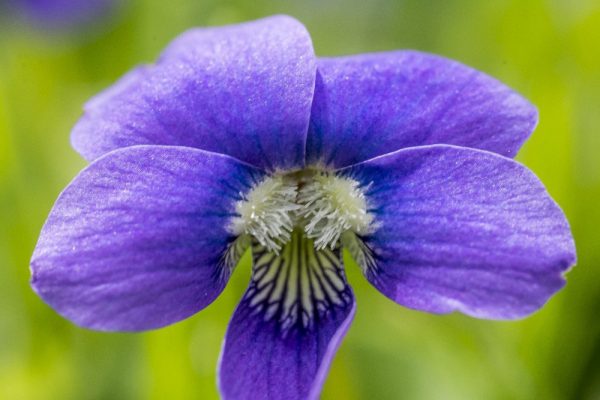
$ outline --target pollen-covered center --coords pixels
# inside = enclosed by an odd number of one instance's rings
[[[248,193],[243,200],[237,202],[236,207],[237,216],[231,222],[230,230],[236,235],[249,235],[253,237],[262,245],[272,251],[277,251],[290,240],[296,221],[295,214],[299,207],[296,202],[298,188],[296,180],[286,176],[272,176],[265,179]]]
[[[245,234],[251,236],[270,251],[279,252],[284,245],[290,241],[291,234],[295,229],[303,231],[308,238],[313,240],[315,249],[335,248],[344,232],[350,231],[360,235],[369,233],[374,227],[374,217],[368,210],[367,200],[364,194],[364,190],[356,180],[328,172],[313,170],[304,170],[293,173],[272,175],[266,178],[249,191],[236,205],[237,216],[232,220],[230,229],[233,234],[240,235]]]
[[[363,192],[358,182],[352,179],[325,173],[316,173],[305,184],[300,187],[297,198],[297,202],[300,206],[298,213],[302,220],[307,237],[314,240],[315,249],[322,249],[329,246],[332,250],[339,240],[342,233],[352,231],[358,234],[365,234],[373,227],[373,215],[367,212],[367,202]]]

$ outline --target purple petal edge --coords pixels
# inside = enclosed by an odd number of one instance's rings
[[[311,400],[319,398],[321,392],[332,362],[334,357],[338,350],[347,332],[353,321],[356,311],[356,302],[354,302],[348,316],[330,341],[327,351],[324,356],[315,379],[314,383],[308,398]]]

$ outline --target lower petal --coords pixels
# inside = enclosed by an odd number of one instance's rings
[[[230,323],[221,354],[219,386],[224,399],[317,399],[333,357],[354,316],[355,304],[353,295],[344,275],[340,250],[314,250],[313,243],[298,232],[294,232],[292,239],[283,249],[280,255],[268,252],[259,245],[253,245],[253,258],[254,262],[252,280]]]
[[[180,147],[138,146],[112,152],[94,162],[80,173],[59,197],[42,230],[31,261],[32,283],[35,291],[60,314],[82,326],[100,330],[138,331],[167,325],[192,315],[212,302],[223,289],[229,277],[233,263],[226,253],[236,243],[227,230],[227,225],[240,192],[247,190],[259,176],[258,172],[229,157],[194,149]]]
[[[509,319],[522,317],[535,311],[564,285],[563,273],[575,263],[575,248],[569,226],[562,212],[533,173],[515,161],[490,153],[472,149],[440,145],[406,149],[362,163],[341,171],[352,176],[363,184],[379,225],[372,235],[352,241],[350,248],[370,282],[389,298],[403,305],[428,312],[445,313],[457,310],[476,317],[496,319]]]

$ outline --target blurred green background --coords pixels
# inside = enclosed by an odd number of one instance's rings
[[[50,310],[30,289],[28,263],[40,229],[58,193],[86,163],[69,147],[69,131],[80,114],[84,102],[136,64],[152,61],[172,38],[189,27],[235,23],[276,13],[292,14],[307,25],[319,55],[335,55],[403,48],[412,48],[442,54],[487,72],[515,88],[540,108],[540,124],[518,158],[536,172],[563,208],[572,225],[578,249],[579,265],[568,275],[569,285],[536,314],[519,322],[480,321],[460,315],[436,316],[400,308],[367,285],[354,264],[346,267],[358,299],[357,317],[333,364],[322,398],[330,399],[600,399],[600,83],[600,3],[596,0],[501,0],[497,1],[307,0],[303,1],[131,0],[93,32],[41,32],[6,17],[0,25],[0,399],[216,399],[215,368],[227,322],[248,281],[250,270],[247,256],[222,296],[209,308],[187,320],[167,328],[142,334],[106,334],[79,329]]]

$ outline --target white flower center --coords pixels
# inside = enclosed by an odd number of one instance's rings
[[[290,240],[292,232],[295,228],[302,229],[308,238],[312,239],[317,250],[336,247],[342,234],[349,231],[361,235],[371,233],[375,227],[373,215],[368,212],[367,200],[359,183],[351,178],[338,176],[333,173],[311,170],[303,170],[298,172],[269,176],[253,188],[236,205],[237,216],[232,219],[229,229],[235,235],[251,235],[262,245],[271,251],[278,252]]]
[[[297,190],[297,182],[284,176],[272,176],[265,179],[248,193],[243,200],[237,202],[236,211],[239,216],[232,219],[230,229],[233,234],[240,235],[245,234],[253,236],[257,241],[270,250],[278,250],[290,240],[295,221],[294,212],[300,207],[296,204]]]

